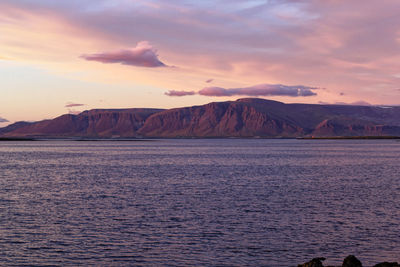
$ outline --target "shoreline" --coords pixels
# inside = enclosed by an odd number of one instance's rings
[[[138,138],[96,138],[74,137],[0,137],[0,141],[46,141],[75,141],[79,142],[84,141],[124,141],[128,142],[135,141],[150,141],[165,140],[174,139],[172,140],[181,139],[240,139],[273,139],[277,140],[284,139],[309,140],[400,140],[400,136],[343,136],[321,137],[265,137],[255,136],[253,137],[160,137]]]

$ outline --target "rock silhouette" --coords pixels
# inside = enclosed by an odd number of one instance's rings
[[[346,257],[343,262],[342,267],[362,267],[362,265],[360,261],[353,255],[350,255]]]
[[[303,264],[299,264],[298,267],[323,267],[322,261],[323,261],[326,259],[322,257],[320,258],[315,258],[310,261]]]
[[[362,265],[361,261],[357,259],[354,255],[348,255],[343,261],[342,265],[340,266],[324,266],[327,267],[362,267]],[[319,258],[315,258],[310,261],[303,264],[299,264],[298,267],[324,267],[323,263],[321,262],[325,260],[325,258],[321,257]],[[400,265],[396,262],[383,262],[375,265],[372,267],[400,267]]]

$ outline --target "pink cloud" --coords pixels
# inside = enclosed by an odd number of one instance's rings
[[[74,107],[85,106],[85,104],[72,103],[70,102],[66,104],[65,107],[67,108]]]
[[[289,96],[293,97],[308,96],[313,96],[317,94],[311,91],[318,88],[314,87],[310,87],[301,85],[295,86],[290,86],[278,84],[261,84],[253,86],[242,88],[229,88],[227,89],[219,87],[208,87],[204,88],[198,92],[199,95],[208,96],[216,96],[218,97],[239,95],[252,96]]]
[[[105,40],[108,45],[110,40],[118,47],[136,43],[141,38],[155,42],[167,57],[183,69],[190,69],[206,75],[202,80],[206,81],[209,75],[217,75],[233,82],[245,82],[258,81],[266,77],[273,81],[280,81],[287,84],[319,84],[330,89],[331,94],[320,95],[326,101],[333,102],[343,89],[345,94],[375,102],[393,103],[397,96],[398,77],[391,75],[398,72],[400,59],[398,52],[400,40],[398,6],[398,0],[370,1],[363,6],[360,1],[314,1],[294,0],[268,1],[254,5],[232,0],[212,3],[212,13],[208,1],[200,1],[184,6],[178,1],[153,0],[152,5],[142,4],[143,1],[113,1],[119,4],[105,4],[113,0],[63,1],[31,0],[24,1],[4,0],[0,4],[0,9],[5,10],[5,4],[26,10],[27,14],[39,15],[53,24],[55,16],[60,18],[74,28],[82,30],[81,38],[91,44]],[[115,63],[139,66],[144,64],[129,59],[136,48],[110,52],[103,50],[96,54],[85,55],[87,60],[95,60],[105,63]],[[2,14],[0,21],[13,21],[21,18],[8,11]],[[151,48],[153,60],[149,65],[157,67],[165,65]],[[32,40],[16,35],[17,42],[32,47]],[[40,45],[50,43],[49,47],[55,47],[52,43],[41,40]],[[24,25],[35,25],[25,18]],[[67,37],[72,31],[64,31]],[[37,29],[44,29],[36,24]],[[40,54],[35,51],[30,54]]]
[[[118,51],[93,54],[87,54],[80,56],[83,58],[90,61],[97,61],[103,63],[117,63],[134,66],[154,68],[155,67],[165,67],[166,65],[158,59],[157,51],[146,41],[143,41],[138,43],[136,47],[129,49],[122,50]]]
[[[193,91],[181,91],[173,90],[169,90],[169,91],[165,93],[165,95],[170,96],[185,96],[197,94]]]

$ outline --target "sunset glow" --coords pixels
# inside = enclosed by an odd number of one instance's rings
[[[138,107],[168,108],[202,104],[214,101],[234,100],[241,97],[254,96],[290,103],[356,103],[390,105],[400,105],[400,2],[396,0],[372,1],[295,1],[291,0],[241,1],[226,0],[214,1],[105,0],[69,1],[25,0],[2,0],[0,4],[0,77],[1,81],[0,114],[0,127],[22,119],[33,121],[52,118],[65,113],[74,113],[93,108],[115,108]]]

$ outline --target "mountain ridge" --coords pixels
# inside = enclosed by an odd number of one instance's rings
[[[165,138],[196,137],[200,138],[219,137],[264,137],[268,138],[285,137],[289,138],[314,136],[318,137],[337,136],[400,136],[400,107],[395,106],[389,107],[348,105],[288,104],[276,101],[257,98],[242,98],[235,101],[213,102],[204,105],[167,109],[134,108],[126,109],[95,109],[84,111],[76,115],[70,114],[65,114],[53,119],[30,123],[19,122],[0,129],[0,137],[48,137],[52,138],[71,137],[110,138],[116,137],[137,138]]]

